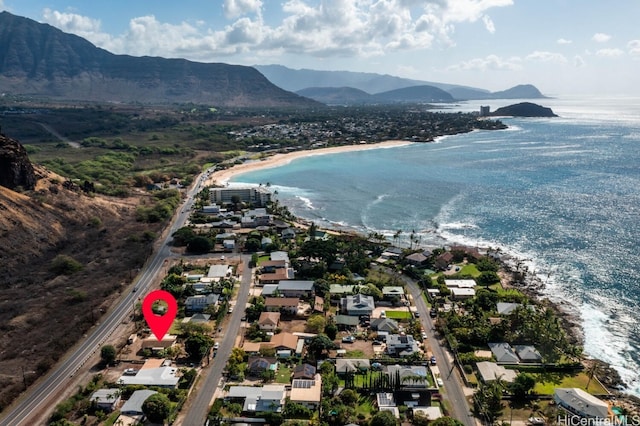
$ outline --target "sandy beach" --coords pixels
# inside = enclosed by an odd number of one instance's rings
[[[214,172],[210,177],[207,184],[225,185],[233,177],[240,174],[262,169],[277,167],[287,164],[293,160],[310,156],[331,154],[347,152],[403,146],[413,143],[408,141],[388,141],[372,144],[359,144],[299,151],[282,154],[275,154],[262,160],[252,161],[237,165],[227,169]]]

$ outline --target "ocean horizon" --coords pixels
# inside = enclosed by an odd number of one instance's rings
[[[630,394],[640,396],[640,330],[637,323],[640,295],[637,291],[640,280],[640,243],[637,237],[640,233],[640,98],[585,98],[542,99],[535,102],[554,110],[558,118],[504,118],[507,130],[483,131],[441,137],[434,142],[300,158],[278,168],[258,170],[234,176],[230,185],[269,183],[280,201],[289,207],[293,214],[322,226],[366,233],[380,232],[393,242],[393,235],[400,229],[400,241],[407,245],[410,233],[415,233],[421,247],[430,248],[454,244],[498,248],[522,261],[544,286],[542,294],[575,314],[583,331],[585,354],[609,363],[619,372]],[[442,111],[478,111],[481,104],[495,108],[518,102],[513,100],[487,101],[442,105]]]

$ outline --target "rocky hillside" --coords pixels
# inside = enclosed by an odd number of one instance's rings
[[[492,116],[502,116],[525,117],[557,117],[557,115],[553,112],[551,108],[528,102],[524,102],[515,104],[499,108],[490,114]]]
[[[145,202],[144,198],[116,199],[86,194],[43,168],[26,163],[17,148],[15,157],[4,155],[2,161],[8,161],[9,170],[31,170],[34,178],[32,191],[25,182],[19,184],[20,193],[0,185],[0,310],[0,389],[0,410],[4,409],[23,389],[22,368],[30,372],[24,377],[29,384],[47,371],[100,317],[120,291],[125,289],[150,252],[154,233],[159,232],[160,224],[153,227],[135,221],[136,206]],[[15,173],[7,173],[3,163],[0,170],[4,182]]]
[[[275,86],[254,68],[217,63],[200,63],[177,59],[116,55],[95,46],[83,38],[63,32],[49,25],[41,24],[29,19],[2,12],[0,18],[0,91],[10,94],[27,95],[64,100],[73,100],[157,103],[189,102],[212,105],[238,107],[259,107],[272,106],[301,107],[318,106],[316,102],[286,91]]]
[[[36,183],[36,178],[33,167],[30,162],[26,150],[19,142],[9,138],[0,133],[0,186],[11,189],[15,189],[19,187],[30,190],[33,189]]]

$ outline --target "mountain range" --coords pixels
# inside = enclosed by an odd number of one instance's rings
[[[532,85],[517,86],[502,92],[492,92],[474,87],[407,79],[387,75],[341,71],[294,70],[280,65],[266,65],[252,67],[219,63],[203,63],[180,59],[169,59],[158,57],[117,55],[97,47],[85,39],[24,17],[15,16],[5,11],[0,14],[0,93],[66,101],[79,101],[158,104],[175,103],[193,103],[232,107],[318,107],[320,103],[337,105],[441,102],[475,99],[532,99],[545,97]]]
[[[459,100],[520,99],[538,99],[546,97],[534,86],[529,84],[519,85],[503,91],[493,92],[484,89],[460,85],[408,79],[389,75],[370,73],[343,71],[323,71],[304,69],[297,70],[278,65],[256,65],[254,66],[272,82],[280,87],[328,104],[354,104],[410,102],[449,102]]]

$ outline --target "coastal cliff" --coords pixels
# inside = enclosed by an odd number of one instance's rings
[[[558,117],[550,108],[528,102],[523,102],[521,103],[515,104],[499,108],[495,111],[487,115],[491,116],[501,116],[524,117]]]

